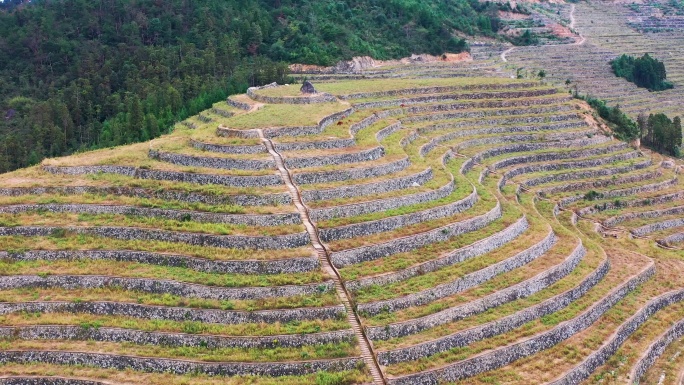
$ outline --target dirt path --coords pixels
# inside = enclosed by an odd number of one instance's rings
[[[574,31],[576,19],[574,15],[575,9],[575,4],[571,5],[570,17],[570,21],[569,28]],[[579,33],[577,33],[580,38],[580,40],[572,45],[582,45],[585,43],[586,39],[584,36]]]
[[[509,53],[513,51],[516,47],[512,47],[506,50],[507,51],[502,52],[500,56],[503,62],[507,62],[507,60],[505,56]]]

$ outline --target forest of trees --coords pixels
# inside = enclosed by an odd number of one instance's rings
[[[640,114],[637,119],[637,123],[640,129],[641,138],[642,144],[650,147],[659,152],[668,154],[677,157],[681,157],[682,133],[682,126],[680,117],[678,116],[671,120],[664,114],[659,113],[657,114],[650,114],[647,118],[645,114]]]
[[[673,84],[666,81],[666,70],[664,64],[646,53],[642,57],[638,58],[624,54],[610,62],[612,69],[616,76],[624,78],[640,87],[649,89],[651,91],[661,91],[667,89],[673,88]]]
[[[414,53],[459,52],[468,48],[465,41],[454,34],[456,30],[466,34],[493,34],[498,27],[497,4],[470,0],[119,0],[5,0],[0,6],[0,172],[36,163],[42,159],[78,151],[146,140],[166,131],[172,124],[206,108],[230,94],[244,92],[248,86],[286,80],[288,62],[328,65],[359,55],[368,55],[381,59],[402,57]]]

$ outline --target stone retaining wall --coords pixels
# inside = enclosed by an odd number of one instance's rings
[[[65,195],[81,195],[85,194],[106,195],[123,196],[186,202],[187,203],[200,203],[214,205],[232,204],[242,206],[260,206],[287,205],[293,203],[289,193],[254,195],[217,195],[169,189],[157,190],[129,187],[68,186],[64,187],[32,187],[0,188],[0,196],[46,195],[50,194]]]
[[[391,110],[385,110],[374,113],[358,122],[351,125],[349,129],[350,135],[355,138],[359,131],[368,127],[383,119],[387,118],[391,116],[395,116],[404,114],[403,109],[393,109]]]
[[[567,101],[569,97],[549,98],[541,98],[514,100],[519,98],[540,96],[553,94],[558,91],[552,89],[550,90],[540,90],[495,92],[461,93],[396,99],[371,102],[355,103],[354,107],[358,109],[384,108],[398,106],[405,106],[419,104],[438,103],[442,103],[434,108],[441,108],[446,110],[461,109],[486,108],[502,108],[520,106],[526,106],[548,104],[555,104]],[[447,104],[441,102],[453,100],[467,100],[470,99],[482,99],[482,101],[476,102],[464,102]],[[507,100],[486,100],[488,99],[509,99]]]
[[[80,313],[98,315],[106,315],[130,317],[142,319],[158,319],[183,322],[188,321],[223,324],[269,323],[324,319],[342,319],[346,317],[346,311],[343,305],[313,308],[303,308],[251,311],[253,312],[209,309],[144,305],[133,303],[107,302],[61,302],[55,301],[45,302],[33,301],[16,303],[0,302],[0,314],[7,314],[23,312],[32,313]]]
[[[581,179],[597,178],[604,176],[609,176],[627,173],[632,171],[644,169],[652,165],[651,159],[648,159],[631,165],[611,168],[603,168],[594,170],[582,171],[575,170],[571,172],[548,175],[526,180],[521,184],[526,188],[537,186],[542,184]]]
[[[631,188],[619,189],[608,191],[601,192],[603,198],[612,198],[628,196],[637,194],[654,192],[669,188],[678,184],[678,179],[676,176],[675,178],[668,180],[651,184],[632,187]],[[562,207],[566,206],[570,204],[584,199],[584,194],[573,196],[561,199],[559,202]]]
[[[680,232],[668,236],[657,241],[659,244],[670,247],[673,245],[684,242],[684,232]]]
[[[603,147],[580,150],[575,150],[560,152],[553,152],[516,156],[507,158],[488,165],[488,168],[495,170],[519,164],[557,161],[562,160],[588,158],[586,157],[601,155],[624,150],[626,146],[625,142]],[[631,152],[627,154],[639,154],[635,152]],[[630,158],[634,157],[631,155],[626,155]],[[622,156],[622,154],[618,154],[617,156]]]
[[[546,143],[552,143],[562,141],[571,141],[580,140],[587,137],[587,132],[569,132],[571,133],[548,134],[528,134],[510,135],[486,137],[467,140],[459,143],[454,146],[459,150],[463,150],[472,147],[486,145],[490,145],[506,143],[525,142],[532,142],[543,141]],[[434,140],[421,147],[420,154],[423,157],[443,141],[439,140]]]
[[[348,139],[335,139],[319,141],[301,142],[273,143],[274,147],[278,152],[289,151],[299,151],[317,149],[334,149],[351,147],[357,144],[354,138]]]
[[[610,138],[603,136],[598,136],[593,138],[576,140],[563,143],[546,142],[542,143],[523,143],[510,145],[487,149],[475,155],[462,165],[461,170],[463,174],[469,172],[476,163],[481,163],[486,159],[510,153],[535,151],[558,148],[562,148],[581,147],[595,145],[610,141]],[[604,148],[599,151],[606,151]],[[556,153],[552,156],[558,156]]]
[[[411,187],[415,184],[421,185],[432,179],[433,173],[431,167],[427,169],[415,174],[386,180],[374,183],[352,185],[323,190],[305,190],[301,192],[302,198],[305,202],[328,200],[369,195],[399,190],[407,189]]]
[[[662,216],[684,214],[684,206],[675,207],[666,209],[641,212],[632,212],[607,219],[603,222],[604,226],[611,227],[623,222],[636,219],[657,218]],[[684,192],[674,194],[670,194],[670,196],[676,196],[677,198],[684,197]],[[627,207],[626,203],[620,203],[620,207]],[[648,204],[653,204],[650,198]],[[664,200],[660,199],[658,200],[662,202]],[[643,202],[643,200],[639,202]]]
[[[0,351],[0,363],[4,364],[13,363],[23,364],[36,363],[43,363],[55,365],[67,365],[90,366],[108,369],[124,370],[128,369],[137,371],[148,372],[180,374],[205,374],[211,376],[229,376],[244,375],[275,376],[301,375],[325,371],[337,371],[352,370],[363,362],[363,358],[350,358],[296,362],[230,363],[226,362],[218,363],[141,357],[96,353],[57,351],[30,351]]]
[[[632,383],[638,385],[641,379],[655,362],[663,353],[668,346],[675,340],[680,339],[684,334],[684,320],[683,320],[676,323],[648,347],[646,351],[635,365],[629,377],[632,381]],[[605,355],[609,356],[615,353],[610,353]]]
[[[533,164],[520,167],[510,170],[504,173],[502,178],[504,179],[503,183],[512,178],[521,175],[531,173],[551,171],[578,168],[584,168],[595,167],[619,161],[624,161],[638,157],[638,152],[630,152],[628,153],[615,155],[604,158],[590,159],[581,161],[561,163],[555,163]],[[545,154],[524,156],[514,162],[517,163],[523,159],[527,162],[534,163],[546,162],[556,160],[550,158]],[[507,159],[489,166],[489,169],[497,170],[501,164],[510,163]]]
[[[330,257],[333,264],[338,268],[362,262],[374,260],[388,256],[417,249],[426,245],[447,240],[458,235],[478,230],[486,226],[495,220],[501,217],[502,213],[499,201],[489,212],[463,221],[450,224],[436,229],[413,235],[399,238],[386,242],[332,253]]]
[[[524,115],[539,115],[553,113],[559,114],[573,110],[570,106],[552,106],[530,107],[515,109],[493,109],[469,111],[445,112],[446,106],[422,106],[418,107],[412,107],[408,109],[412,114],[423,113],[428,114],[413,115],[402,119],[402,123],[414,123],[432,121],[459,119],[468,119],[492,117],[517,116]]]
[[[523,132],[533,132],[557,130],[557,131],[584,127],[588,127],[587,123],[582,120],[577,120],[573,121],[566,121],[550,124],[520,125],[508,125],[504,127],[497,127],[462,130],[471,133],[471,134],[465,136],[482,134],[508,133]],[[452,130],[450,129],[460,127],[458,126],[454,127],[454,123],[443,123],[441,124],[435,124],[421,127],[417,130],[422,134],[426,134],[436,131]]]
[[[615,354],[620,346],[642,325],[654,314],[665,307],[684,300],[684,291],[679,290],[666,293],[649,301],[643,308],[621,325],[608,342],[603,344],[600,349],[595,352],[579,365],[559,379],[549,385],[568,385],[575,384],[589,377],[594,370],[603,364]],[[639,384],[639,380],[672,340],[680,337],[684,331],[684,322],[680,321],[671,328],[648,348],[634,368],[629,378],[632,384]]]
[[[228,97],[226,101],[228,105],[229,105],[235,108],[248,111],[249,110],[250,110],[252,106],[251,105],[247,103],[241,102],[230,97]]]
[[[95,275],[50,275],[43,277],[35,275],[12,275],[0,277],[0,290],[7,290],[31,288],[40,288],[44,289],[59,288],[70,290],[75,289],[85,289],[106,288],[158,294],[168,294],[182,297],[221,300],[252,300],[281,297],[308,296],[317,295],[334,290],[334,283],[329,281],[303,285],[270,286],[264,287],[230,287],[209,286],[162,279],[118,277]]]
[[[571,183],[558,186],[554,186],[538,190],[540,194],[552,194],[570,191],[578,191],[596,188],[600,188],[612,185],[616,185],[640,182],[645,180],[659,178],[662,174],[659,169],[641,174],[631,175],[623,177],[584,182]]]
[[[486,135],[502,133],[529,132],[538,132],[548,130],[561,130],[555,125],[548,125],[544,126],[527,126],[505,127],[501,127],[481,129],[461,130],[450,132],[447,134],[432,138],[432,139],[420,148],[420,155],[424,156],[431,151],[441,143],[464,137],[479,135]],[[419,129],[419,133],[427,133],[435,130],[424,131],[426,130]],[[539,137],[529,137],[533,140],[539,139]]]
[[[411,165],[409,158],[407,157],[392,162],[365,167],[353,168],[316,172],[305,172],[295,173],[291,176],[296,184],[311,184],[337,182],[341,181],[350,180],[373,178],[402,171]]]
[[[183,210],[161,209],[122,205],[78,204],[18,204],[16,205],[0,206],[0,214],[16,214],[26,212],[38,212],[104,214],[163,218],[180,221],[190,221],[206,223],[214,223],[237,224],[249,226],[278,226],[294,224],[301,224],[301,219],[298,213],[255,215],[229,214]]]
[[[384,128],[378,131],[375,136],[377,141],[380,142],[387,138],[389,136],[397,132],[402,129],[402,125],[401,122],[396,122],[392,124],[391,124]]]
[[[310,217],[313,221],[317,221],[335,218],[349,217],[388,210],[400,207],[409,206],[442,199],[452,194],[455,186],[452,180],[450,182],[436,190],[401,196],[353,204],[316,209],[310,209],[309,212]]]
[[[195,148],[200,150],[219,153],[234,154],[256,154],[267,153],[266,148],[263,144],[253,145],[222,145],[202,142],[190,139],[190,144]]]
[[[11,377],[0,377],[0,385],[111,385],[111,383],[107,382],[96,381],[77,379],[52,376],[46,377],[13,376]]]
[[[353,107],[345,110],[331,114],[321,119],[317,125],[313,126],[278,127],[273,127],[263,128],[262,131],[265,137],[270,139],[285,136],[302,136],[319,134],[328,126],[350,115],[354,112]],[[219,125],[216,132],[216,136],[247,138],[260,138],[259,133],[257,129],[236,129]]]
[[[499,368],[517,360],[523,358],[552,347],[589,327],[629,293],[652,276],[655,272],[655,267],[652,265],[647,269],[612,291],[598,302],[573,319],[566,321],[547,331],[511,345],[495,349],[441,368],[392,379],[390,383],[394,385],[423,384],[437,384],[443,382],[452,382],[471,377],[483,372]],[[575,381],[567,384],[575,384],[579,382]]]
[[[412,277],[430,272],[465,261],[472,258],[482,255],[499,248],[515,239],[528,229],[529,225],[525,215],[514,223],[503,230],[499,232],[472,244],[452,251],[442,257],[419,264],[410,267],[396,272],[363,278],[358,280],[345,282],[345,286],[348,290],[353,291],[366,287],[375,285],[379,286],[383,286],[406,280]]]
[[[472,208],[478,199],[477,191],[474,187],[472,193],[457,201],[444,205],[404,215],[399,215],[377,220],[329,228],[323,228],[319,229],[319,234],[322,241],[327,242],[344,239],[367,236],[373,234],[394,230],[398,228],[436,219],[451,216]]]
[[[684,218],[677,218],[674,219],[653,223],[632,229],[630,233],[637,236],[644,236],[651,233],[668,229],[678,227],[684,226]],[[681,207],[679,211],[681,214]]]
[[[196,167],[223,169],[256,170],[271,169],[275,169],[275,162],[273,159],[265,160],[216,157],[210,157],[196,156],[174,153],[165,152],[156,150],[149,150],[148,155],[150,158],[177,165]]]
[[[586,254],[586,250],[580,242],[563,262],[531,278],[481,298],[462,305],[446,309],[433,314],[402,322],[379,327],[367,327],[366,331],[369,338],[373,340],[383,340],[401,337],[417,333],[421,331],[459,320],[518,299],[527,297],[548,287],[572,272]]]
[[[43,166],[44,171],[54,174],[79,175],[103,173],[110,173],[123,175],[143,179],[148,179],[166,181],[195,183],[198,184],[214,184],[235,187],[263,187],[284,184],[280,175],[250,176],[240,176],[209,174],[197,174],[193,173],[143,169],[124,166],[83,166],[65,167]]]
[[[425,130],[450,129],[448,130],[467,128],[472,128],[474,124],[481,127],[490,126],[494,126],[498,127],[505,125],[510,127],[514,124],[521,125],[544,124],[558,124],[562,123],[575,124],[581,122],[585,127],[587,123],[580,119],[577,113],[573,112],[571,113],[554,115],[552,116],[534,116],[512,117],[493,119],[480,119],[475,122],[468,120],[463,120],[451,121],[444,123],[440,123],[422,128]]]
[[[396,90],[369,92],[365,92],[343,95],[339,95],[339,98],[344,100],[353,99],[360,99],[375,98],[390,97],[400,95],[407,95],[430,94],[451,92],[456,91],[475,90],[484,89],[488,90],[497,89],[506,89],[525,88],[538,86],[538,83],[528,82],[522,82],[520,83],[493,84],[450,86],[437,86],[429,87],[409,88]]]
[[[610,269],[610,262],[606,259],[602,264],[582,281],[578,286],[533,306],[524,309],[505,317],[433,340],[408,347],[378,353],[378,360],[383,365],[388,365],[415,360],[460,347],[465,347],[472,343],[506,333],[527,323],[558,311],[566,307],[581,297],[603,279]]]
[[[621,200],[617,199],[613,202],[605,201],[599,204],[598,203],[593,206],[585,207],[577,211],[580,216],[584,216],[607,210],[622,209],[629,207],[642,207],[654,205],[658,205],[663,203],[676,201],[684,199],[684,191],[680,191],[675,193],[631,200]],[[629,213],[620,216],[609,218],[603,222],[603,226],[612,227],[622,222],[634,218],[630,215],[638,213]],[[584,199],[583,195],[578,200]],[[574,201],[568,200],[571,204]],[[564,199],[562,203],[566,204]]]
[[[374,148],[358,151],[359,152],[307,157],[303,157],[299,158],[295,157],[291,158],[287,157],[283,160],[287,168],[299,168],[316,167],[332,165],[338,165],[363,162],[372,161],[382,158],[385,154],[385,149],[382,147],[374,147]]]
[[[348,342],[354,341],[355,337],[353,330],[344,330],[319,333],[260,336],[228,336],[193,334],[165,332],[152,332],[129,329],[101,327],[89,328],[81,326],[61,325],[39,325],[35,326],[18,326],[0,327],[0,339],[11,340],[15,339],[30,340],[66,340],[95,341],[121,343],[131,343],[141,345],[151,345],[171,347],[200,347],[208,349],[235,348],[250,349],[293,348],[312,345]]]
[[[77,250],[73,251],[65,250],[36,250],[17,253],[11,253],[0,251],[0,259],[7,259],[15,261],[32,261],[43,260],[47,261],[70,260],[103,260],[123,262],[131,262],[163,266],[180,267],[202,272],[228,274],[282,274],[308,272],[317,270],[320,266],[317,256],[270,260],[212,260],[182,255],[163,254],[141,251],[119,250]]]
[[[284,87],[276,84],[275,86],[270,85],[259,87],[251,87],[247,89],[247,95],[252,99],[263,103],[274,104],[312,104],[332,102],[336,102],[338,100],[335,96],[328,93],[318,93],[309,95],[295,96],[272,96],[260,95],[257,91],[269,88]]]
[[[231,248],[268,249],[282,249],[295,248],[308,245],[310,241],[307,233],[303,232],[277,236],[251,236],[229,235],[219,235],[137,228],[131,227],[113,227],[109,226],[91,227],[65,227],[43,226],[17,226],[15,227],[0,227],[0,236],[23,236],[28,237],[49,236],[64,231],[79,234],[88,234],[126,240],[153,240],[165,242],[177,242],[208,247]]]
[[[543,239],[531,247],[499,262],[465,275],[450,282],[439,284],[430,288],[392,299],[359,304],[357,310],[373,316],[385,311],[394,312],[411,307],[424,305],[464,291],[481,284],[497,276],[529,263],[545,254],[556,242],[556,235],[552,231]]]

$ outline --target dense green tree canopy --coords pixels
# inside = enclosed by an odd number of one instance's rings
[[[60,155],[78,150],[133,142],[154,137],[177,121],[204,109],[231,93],[243,92],[247,86],[282,80],[286,75],[286,63],[293,62],[327,65],[358,55],[369,55],[381,59],[402,57],[414,53],[458,52],[467,48],[464,40],[456,37],[454,32],[492,34],[498,24],[496,5],[471,0],[150,0],[8,0],[0,8],[0,111],[5,119],[0,119],[0,172],[27,165],[46,157]]]
[[[635,83],[638,87],[647,88],[652,91],[659,91],[672,88],[672,84],[666,81],[666,70],[664,64],[646,53],[641,58],[636,58],[624,54],[611,62],[612,69],[616,76],[622,77],[631,82]]]

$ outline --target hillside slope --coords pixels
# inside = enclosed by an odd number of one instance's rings
[[[500,69],[497,56],[485,61],[407,65],[370,69],[356,75],[310,75],[320,93],[306,97],[296,85],[252,88],[178,124],[172,134],[144,143],[45,160],[41,165],[0,175],[1,324],[0,379],[3,383],[74,384],[355,384],[359,383],[568,384],[600,381],[607,373],[621,380],[646,373],[661,351],[648,345],[681,334],[671,323],[684,318],[682,267],[682,187],[677,175],[681,166],[656,154],[643,153],[607,135],[588,108],[562,90],[530,80],[514,79]]]
[[[378,59],[400,58],[415,53],[460,52],[466,48],[465,40],[454,37],[457,30],[470,34],[491,34],[491,22],[484,22],[496,17],[496,6],[467,0],[417,0],[373,1],[207,0],[137,1],[36,0],[0,13],[0,110],[6,119],[0,120],[0,172],[36,163],[45,157],[57,156],[80,150],[143,141],[157,136],[174,123],[203,110],[232,93],[244,92],[247,86],[283,81],[287,63],[330,65],[353,56],[368,55]]]

